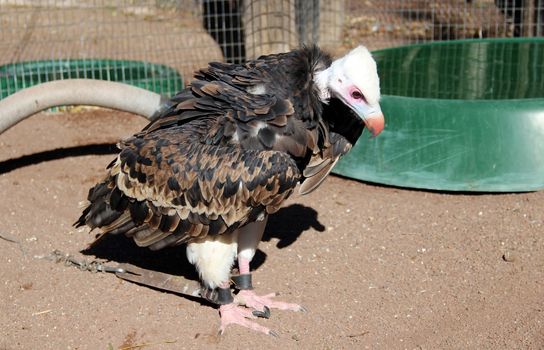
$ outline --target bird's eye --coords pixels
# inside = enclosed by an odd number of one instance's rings
[[[355,90],[351,92],[351,97],[354,99],[359,100],[364,98],[363,94],[359,91],[357,90]]]

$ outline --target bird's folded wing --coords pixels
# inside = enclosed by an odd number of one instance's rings
[[[109,171],[115,179],[107,203],[113,211],[124,212],[118,218],[102,227],[103,232],[124,233],[133,237],[137,244],[155,249],[178,244],[193,238],[202,238],[209,234],[220,234],[239,227],[265,213],[277,210],[282,202],[291,194],[300,177],[299,171],[294,161],[285,153],[273,151],[245,150],[238,148],[178,142],[175,133],[168,132],[157,138],[145,139],[136,145],[132,144],[125,147]]]
[[[339,159],[351,149],[352,145],[342,136],[336,133],[330,132],[329,143],[322,151],[313,155],[307,167],[304,169],[303,174],[304,179],[299,189],[299,193],[302,195],[310,193],[318,187],[325,179]]]

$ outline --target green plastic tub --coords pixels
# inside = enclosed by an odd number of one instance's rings
[[[0,66],[0,99],[5,97],[19,90],[41,83],[56,80],[82,78],[106,80],[126,83],[164,95],[170,96],[183,89],[183,80],[179,73],[174,69],[165,65],[149,63],[140,61],[96,59],[78,59],[76,60],[51,60],[22,62]]]
[[[507,192],[540,190],[544,188],[544,38],[500,39],[440,42],[381,50],[373,53],[377,61],[382,88],[382,107],[386,120],[385,130],[377,138],[370,138],[366,131],[351,152],[338,163],[334,170],[337,174],[365,181],[402,187],[454,191]]]

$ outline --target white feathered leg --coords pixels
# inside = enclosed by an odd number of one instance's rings
[[[236,233],[228,235],[219,235],[213,238],[207,238],[200,241],[189,243],[187,246],[187,257],[190,262],[195,265],[202,281],[208,288],[213,289],[218,287],[222,287],[229,282],[230,274],[237,252]]]

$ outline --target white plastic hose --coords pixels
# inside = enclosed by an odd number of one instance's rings
[[[162,102],[159,94],[143,89],[122,83],[89,79],[69,79],[49,82],[37,85],[20,91],[0,100],[0,134],[14,125],[38,112],[55,106],[72,105],[87,105],[103,107],[129,112],[143,116],[149,119],[159,108]]]

